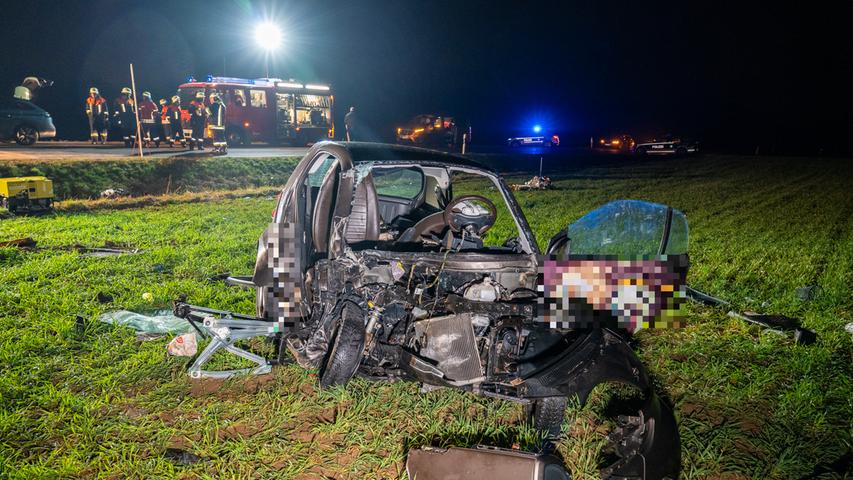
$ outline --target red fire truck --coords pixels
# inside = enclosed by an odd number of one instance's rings
[[[199,91],[204,91],[206,102],[211,93],[218,93],[226,106],[226,134],[230,145],[247,145],[257,141],[279,144],[305,145],[329,138],[334,138],[333,104],[334,100],[330,86],[323,84],[305,84],[292,80],[287,81],[274,78],[246,79],[241,78],[208,76],[204,81],[198,81],[191,77],[177,88],[183,110],[184,124],[188,126],[189,114],[186,109]],[[209,130],[205,137],[212,138]]]

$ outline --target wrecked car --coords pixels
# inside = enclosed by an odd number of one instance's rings
[[[575,396],[584,404],[597,384],[616,383],[632,386],[642,399],[629,411],[615,416],[608,451],[611,462],[602,468],[602,476],[616,478],[676,478],[680,463],[679,437],[672,410],[655,393],[646,370],[625,339],[639,328],[678,326],[678,311],[686,269],[687,222],[682,213],[669,207],[638,201],[616,201],[590,213],[551,239],[546,253],[541,252],[528,222],[503,179],[495,172],[460,156],[412,147],[351,142],[321,142],[312,147],[294,171],[280,195],[271,223],[259,241],[254,275],[242,282],[257,289],[256,318],[176,303],[176,314],[204,324],[217,345],[259,364],[254,373],[269,372],[269,362],[233,346],[235,339],[264,334],[278,336],[281,352],[289,351],[301,366],[319,370],[320,386],[344,385],[356,374],[375,380],[407,379],[422,382],[426,388],[451,387],[490,397],[523,403],[534,425],[551,438],[558,438],[568,398]],[[200,369],[212,352],[205,351],[189,371],[195,377],[221,375]]]

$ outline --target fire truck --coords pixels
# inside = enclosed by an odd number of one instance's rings
[[[206,102],[212,92],[219,94],[226,107],[226,134],[230,145],[248,145],[256,141],[276,144],[309,145],[324,139],[334,138],[333,95],[330,86],[325,84],[304,84],[297,81],[272,78],[246,79],[242,78],[208,76],[203,82],[191,77],[177,88],[181,101],[184,125],[189,125],[189,113],[187,108],[199,91],[204,92]],[[207,138],[213,138],[209,129],[205,134]]]

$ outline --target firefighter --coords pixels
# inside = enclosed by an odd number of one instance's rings
[[[218,94],[210,94],[210,110],[209,123],[212,133],[213,150],[223,153],[227,153],[226,126],[226,108]]]
[[[156,121],[158,111],[157,106],[153,101],[150,92],[144,90],[143,97],[138,106],[139,112],[139,117],[142,129],[142,142],[145,147],[149,147],[152,142],[159,145],[159,136],[157,136]]]
[[[160,107],[155,118],[159,126],[158,135],[158,140],[155,145],[158,147],[161,141],[167,143],[171,148],[171,126],[169,122],[169,107],[167,99],[159,99],[159,105]]]
[[[172,145],[178,144],[182,146],[186,146],[186,141],[183,132],[180,97],[176,95],[172,97],[169,107],[168,115],[172,137]]]
[[[106,143],[109,118],[108,106],[106,100],[100,96],[97,88],[93,87],[89,89],[89,95],[86,100],[85,110],[89,123],[91,144],[102,143]]]
[[[204,141],[205,125],[209,112],[204,100],[204,92],[200,91],[196,93],[196,97],[190,104],[188,109],[190,116],[190,123],[192,131],[189,141],[191,151],[195,148],[203,151]]]
[[[121,130],[125,147],[132,147],[136,139],[136,125],[134,108],[135,108],[131,90],[128,86],[121,89],[121,95],[114,101],[114,117],[116,117]]]

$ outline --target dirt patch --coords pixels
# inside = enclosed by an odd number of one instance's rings
[[[690,402],[685,402],[680,405],[679,409],[683,415],[693,418],[716,427],[723,424],[726,420],[726,417],[721,413],[702,404]]]
[[[343,466],[347,466],[351,464],[357,460],[361,452],[360,448],[356,446],[353,446],[348,448],[345,452],[337,456],[336,460],[339,465]]]
[[[753,436],[759,434],[763,427],[763,423],[755,419],[744,419],[739,422],[740,428],[745,432]]]
[[[216,435],[217,441],[224,439],[225,440],[249,438],[258,434],[264,431],[264,426],[259,423],[244,423],[242,424],[231,425],[222,429],[218,429]]]
[[[322,410],[313,415],[313,420],[320,423],[329,424],[335,423],[338,415],[338,407],[330,407]],[[309,417],[308,421],[310,422],[313,421]]]
[[[201,398],[216,393],[222,393],[223,386],[225,382],[223,379],[194,379],[190,381],[190,388],[189,395],[194,398]]]
[[[148,410],[142,407],[135,405],[130,404],[126,404],[121,406],[120,413],[124,416],[130,419],[137,419],[144,416],[148,415]]]
[[[269,390],[269,386],[275,382],[275,376],[271,374],[265,375],[254,375],[242,380],[240,386],[244,393],[255,394],[265,390]]]

